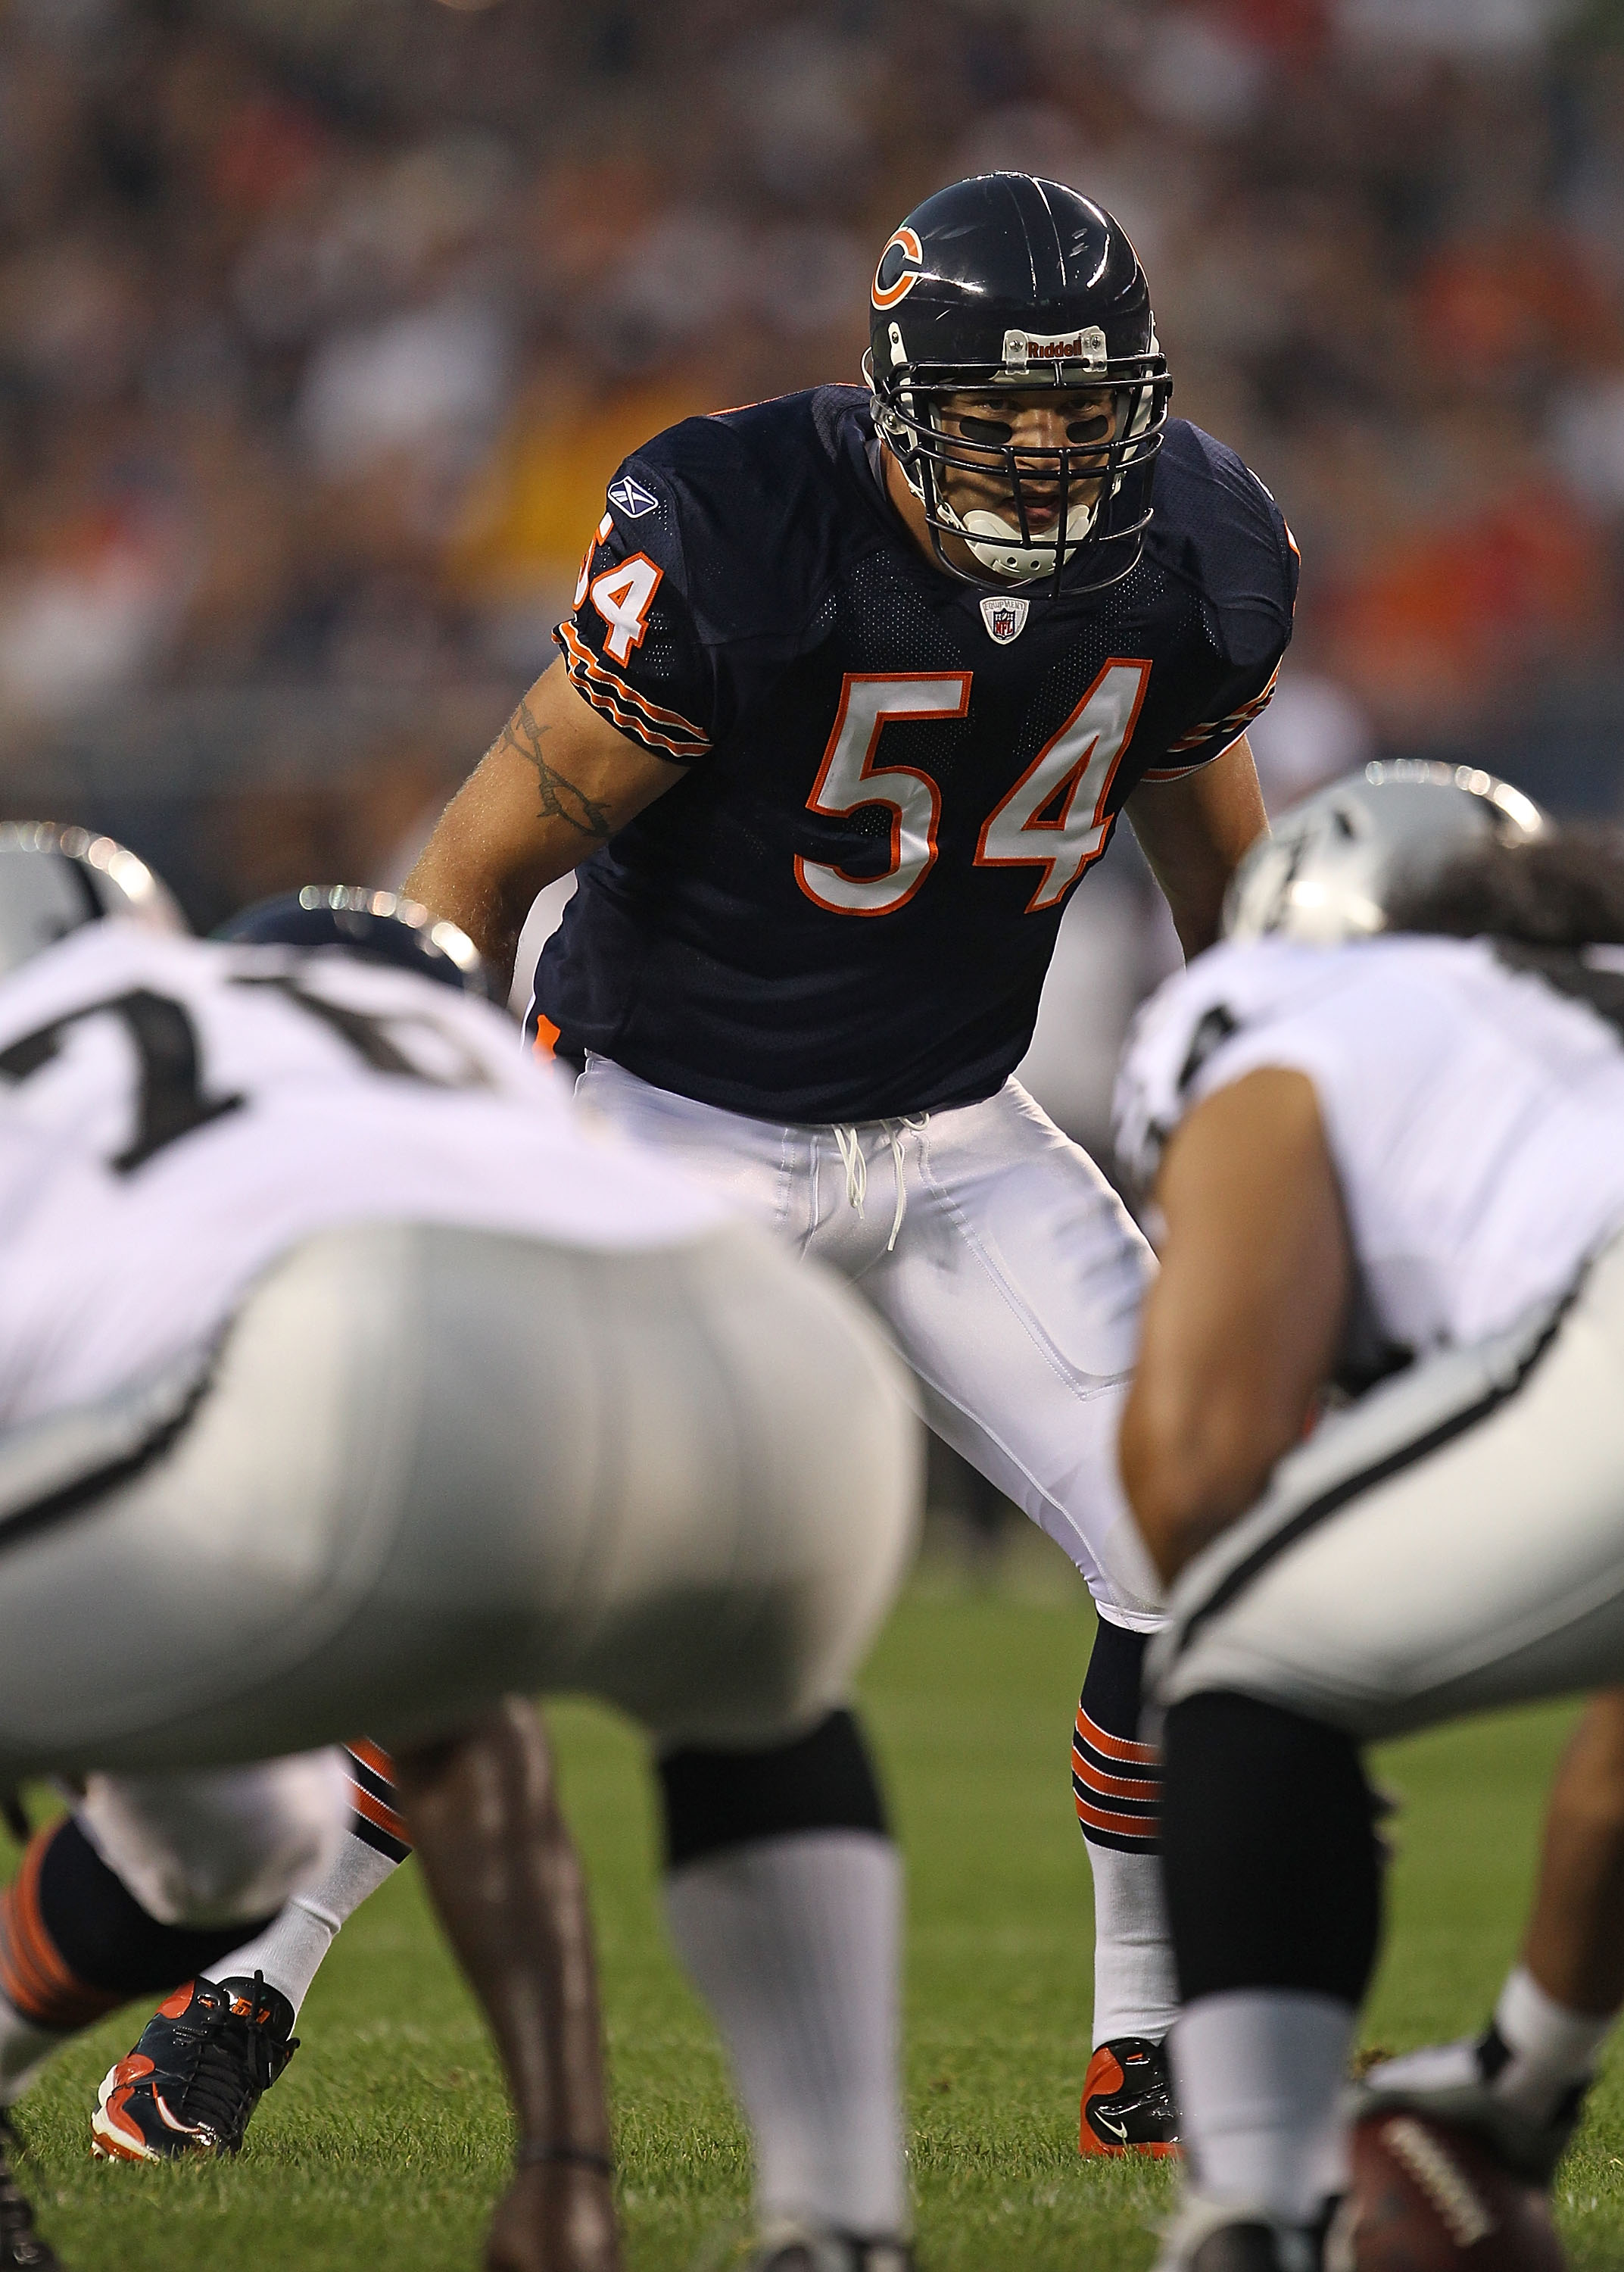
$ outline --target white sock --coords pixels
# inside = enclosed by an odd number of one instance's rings
[[[1548,2122],[1573,2084],[1588,2080],[1594,2068],[1597,2054],[1617,2014],[1598,2018],[1570,2010],[1552,1999],[1521,1965],[1509,1975],[1494,2009],[1494,2026],[1513,2056],[1490,2082],[1493,2092],[1536,2123]]]
[[[898,1976],[902,1891],[900,1857],[890,1842],[872,1833],[827,1830],[761,1840],[688,1864],[671,1875],[666,1895],[671,1936],[694,1982],[709,2001],[726,2044],[756,2148],[757,2208],[763,2221],[805,2221],[867,2236],[901,2234],[908,2227],[898,2075]]]
[[[57,2048],[71,2040],[71,2033],[44,2029],[20,2014],[0,1994],[0,2109],[14,2104],[33,2080],[35,2072]]]
[[[1346,2143],[1340,2104],[1355,2015],[1353,2007],[1326,1995],[1290,1990],[1252,1988],[1201,1998],[1184,2009],[1172,2034],[1172,2057],[1181,2132],[1194,2187],[1206,2199],[1268,2210],[1286,2223],[1305,2224],[1314,2220],[1326,2194],[1346,2188]]]
[[[279,1991],[292,2004],[295,2017],[343,1923],[392,1872],[398,1864],[352,1833],[346,1834],[336,1859],[321,1880],[288,1901],[269,1926],[254,1939],[209,1967],[206,1977],[217,1982],[263,1973],[266,1984]]]
[[[1129,2036],[1159,2041],[1167,2036],[1178,2014],[1177,1987],[1166,1913],[1160,1858],[1156,1854],[1136,1854],[1085,1841],[1093,1879],[1095,1922],[1093,2045]]]

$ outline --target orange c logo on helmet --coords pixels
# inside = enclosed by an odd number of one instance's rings
[[[871,295],[875,308],[885,310],[898,303],[912,288],[923,269],[922,250],[917,235],[906,226],[898,228],[883,248],[875,272]]]

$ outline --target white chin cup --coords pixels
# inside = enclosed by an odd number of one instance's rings
[[[1038,548],[1022,543],[1019,530],[1002,517],[985,509],[976,509],[961,517],[952,513],[970,549],[980,564],[998,575],[1017,580],[1026,580],[1054,572],[1055,558],[1053,542]],[[1087,535],[1096,516],[1096,504],[1075,506],[1067,513],[1067,543],[1076,545]]]

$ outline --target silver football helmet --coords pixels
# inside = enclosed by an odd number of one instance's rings
[[[1389,907],[1399,886],[1411,887],[1440,871],[1452,858],[1489,838],[1511,844],[1540,835],[1549,825],[1542,810],[1522,792],[1481,769],[1425,760],[1374,761],[1291,807],[1240,861],[1225,895],[1222,928],[1225,938],[1242,940],[1273,933],[1322,945],[1374,935],[1387,926]]]
[[[108,917],[124,918],[165,932],[185,934],[190,928],[171,893],[143,861],[111,838],[76,827],[42,822],[0,823],[0,975],[13,970],[83,925]]]

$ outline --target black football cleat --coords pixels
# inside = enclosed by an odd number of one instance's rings
[[[199,2153],[237,2152],[259,2099],[282,2073],[296,2047],[291,2004],[257,1976],[215,1984],[200,1978],[177,1990],[149,2021],[136,2046],[103,2080],[92,2123],[93,2151],[98,2158],[159,2162]]]
[[[1152,2158],[1175,2157],[1179,2153],[1179,2121],[1165,2044],[1150,2039],[1128,2037],[1110,2040],[1095,2048],[1085,2077],[1080,2109],[1079,2151],[1085,2156],[1142,2155]]]
[[[15,2138],[4,2109],[0,2109],[0,2272],[64,2272],[60,2259],[35,2229],[30,2203],[17,2187],[10,2165],[10,2155]]]

